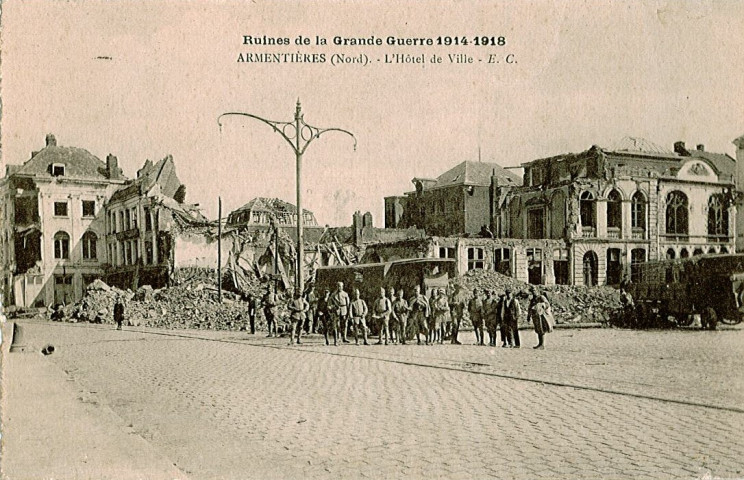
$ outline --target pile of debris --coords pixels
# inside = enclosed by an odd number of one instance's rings
[[[108,285],[101,280],[97,280],[87,287],[85,296],[77,303],[65,308],[63,314],[57,314],[56,319],[72,321],[113,324],[113,306],[119,298],[124,304],[125,324],[131,326],[141,326],[179,329],[243,330],[249,325],[247,303],[243,301],[247,296],[223,290],[221,303],[213,272],[182,272],[177,278],[178,284],[169,288],[153,289],[148,285],[140,287],[137,291],[123,290]],[[247,294],[263,297],[266,287],[256,281]],[[259,313],[256,328],[263,328],[263,316]]]
[[[619,291],[611,287],[591,287],[560,285],[540,286],[541,291],[549,298],[557,323],[589,323],[594,322],[607,323],[612,313],[621,307]],[[450,284],[459,285],[471,296],[473,289],[496,291],[499,295],[509,288],[516,293],[525,313],[529,302],[529,291],[530,285],[505,275],[493,271],[481,270],[471,270],[464,275],[453,279]]]

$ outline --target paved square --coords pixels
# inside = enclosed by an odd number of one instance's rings
[[[301,346],[286,347],[286,339],[268,339],[239,332],[213,332],[146,330],[115,331],[101,326],[33,323],[24,326],[30,342],[54,344],[58,351],[43,359],[80,388],[82,400],[113,410],[129,434],[138,436],[173,463],[182,479],[284,478],[700,478],[708,474],[723,478],[743,477],[744,423],[742,368],[744,331],[736,330],[717,332],[641,332],[614,330],[558,330],[548,337],[548,350],[486,348],[473,345],[326,347],[316,335]],[[24,478],[24,440],[12,428],[17,392],[9,391],[5,471],[12,478]],[[530,345],[534,333],[523,331],[524,343]],[[472,333],[462,333],[462,341],[471,342]],[[23,363],[23,355],[11,359]]]

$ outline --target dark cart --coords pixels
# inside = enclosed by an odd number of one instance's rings
[[[634,267],[634,277],[628,288],[636,303],[636,314],[638,323],[647,326],[662,326],[670,320],[681,326],[691,325],[694,314],[700,314],[703,325],[714,328],[716,323],[736,324],[741,322],[744,314],[744,255],[733,254],[729,255],[705,255],[682,259],[648,262]]]

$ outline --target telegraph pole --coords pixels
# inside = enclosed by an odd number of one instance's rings
[[[217,267],[218,285],[218,300],[220,304],[222,301],[222,282],[221,259],[221,239],[222,227],[221,229],[222,221],[222,206],[221,197],[218,197],[218,263]]]
[[[218,117],[218,125],[222,126],[221,119],[225,116],[240,115],[258,120],[272,127],[274,131],[280,134],[293,150],[295,154],[296,166],[297,233],[297,244],[295,278],[295,288],[301,295],[304,291],[303,265],[304,261],[303,226],[304,212],[302,207],[301,188],[302,160],[303,155],[310,143],[324,133],[334,131],[350,135],[354,141],[354,150],[356,150],[356,137],[349,131],[338,128],[318,128],[305,123],[301,105],[298,98],[294,119],[290,122],[273,121],[252,114],[239,112],[230,112],[224,113]]]

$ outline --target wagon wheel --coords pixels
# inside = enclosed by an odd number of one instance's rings
[[[741,314],[737,314],[734,318],[719,317],[718,320],[722,323],[729,325],[734,325],[738,324],[742,322],[742,318]]]
[[[692,315],[681,313],[677,313],[679,314],[674,314],[672,315],[674,318],[677,325],[681,327],[690,326],[693,322],[694,320]]]
[[[719,319],[718,315],[714,308],[709,306],[703,309],[701,313],[701,324],[702,328],[714,330]]]

